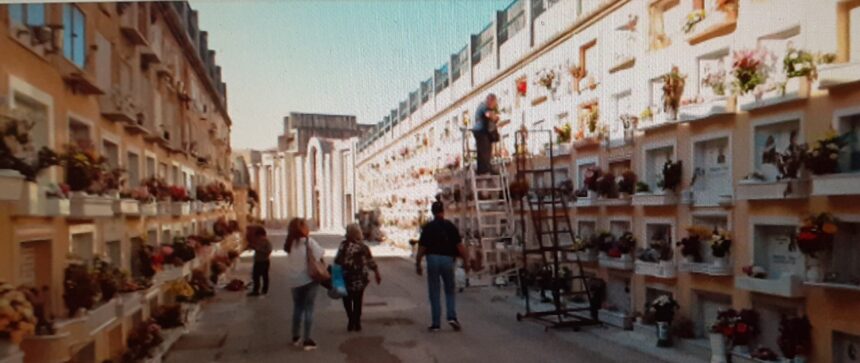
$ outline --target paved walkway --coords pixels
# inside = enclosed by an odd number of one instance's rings
[[[167,362],[284,362],[288,361],[319,362],[379,363],[396,362],[661,362],[653,355],[647,355],[587,332],[553,331],[545,332],[542,326],[526,322],[517,322],[515,318],[519,301],[510,291],[492,289],[468,290],[458,297],[459,314],[465,330],[459,333],[446,329],[439,333],[428,333],[429,307],[426,298],[425,281],[414,273],[412,261],[397,257],[379,258],[383,279],[382,285],[373,285],[366,291],[363,333],[346,333],[346,319],[341,303],[322,294],[317,298],[314,335],[320,349],[312,352],[303,352],[289,344],[290,338],[291,298],[288,288],[279,284],[284,270],[284,259],[275,256],[272,269],[273,286],[268,297],[261,299],[247,299],[244,294],[220,291],[215,299],[205,305],[201,319],[194,329],[176,345],[167,358]],[[325,248],[333,250],[341,238],[333,236],[315,236]],[[240,277],[249,275],[249,262],[243,262],[235,273]],[[272,241],[282,241],[284,236],[272,235]]]

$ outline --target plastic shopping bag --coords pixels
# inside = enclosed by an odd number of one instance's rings
[[[347,292],[343,275],[343,271],[342,267],[338,264],[331,264],[331,277],[332,286],[328,293],[329,297],[333,299],[339,299],[347,296]]]

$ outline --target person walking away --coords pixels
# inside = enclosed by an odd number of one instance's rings
[[[264,296],[268,293],[269,285],[270,256],[272,252],[272,245],[267,237],[267,233],[264,227],[260,226],[255,226],[251,232],[249,237],[249,248],[254,251],[254,257],[252,271],[252,291],[247,295],[253,297],[262,295]]]
[[[318,346],[311,337],[315,299],[318,293],[319,283],[314,281],[308,273],[308,253],[312,254],[313,259],[322,260],[324,251],[316,241],[309,237],[309,228],[306,221],[301,218],[294,218],[289,223],[287,236],[284,248],[287,253],[287,276],[288,284],[291,288],[293,300],[292,331],[292,342],[294,346],[302,346],[305,351],[315,350]],[[301,332],[302,324],[304,328]]]
[[[361,317],[364,291],[369,283],[368,270],[374,271],[376,284],[381,284],[381,274],[368,246],[362,242],[363,236],[362,230],[358,224],[351,224],[346,227],[345,240],[341,243],[334,261],[343,268],[343,275],[347,291],[347,296],[343,297],[343,303],[348,319],[348,332],[361,331]]]
[[[494,143],[499,141],[499,134],[496,127],[499,118],[497,109],[498,105],[496,95],[491,93],[486,97],[485,101],[478,106],[475,117],[475,123],[472,130],[476,143],[477,159],[477,169],[476,173],[479,175],[487,174],[492,172],[491,162],[493,142]]]
[[[431,209],[434,219],[425,225],[421,232],[416,260],[416,271],[420,276],[422,272],[422,260],[426,255],[427,269],[427,276],[432,322],[428,330],[432,332],[440,330],[440,317],[441,313],[440,298],[440,279],[444,288],[446,303],[446,312],[449,325],[456,331],[461,331],[461,325],[457,318],[455,296],[455,263],[458,255],[464,260],[464,270],[468,273],[468,254],[457,227],[444,217],[444,205],[438,201],[433,203]]]

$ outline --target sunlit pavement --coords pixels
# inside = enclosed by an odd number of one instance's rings
[[[458,297],[458,312],[465,329],[457,334],[447,327],[438,333],[428,333],[429,311],[424,280],[415,274],[411,260],[399,257],[378,257],[383,277],[382,285],[372,285],[366,292],[363,324],[364,332],[347,334],[345,314],[341,304],[321,293],[317,300],[313,338],[319,343],[319,350],[304,353],[290,344],[291,299],[289,290],[280,279],[285,270],[283,257],[274,257],[272,267],[272,286],[269,296],[262,298],[246,298],[243,293],[220,291],[217,297],[205,305],[201,319],[170,353],[166,362],[383,362],[661,362],[653,354],[647,355],[588,332],[553,331],[545,332],[542,326],[527,322],[517,322],[515,318],[519,301],[510,291],[487,288],[466,291]],[[319,235],[315,237],[332,255],[341,239],[338,235]],[[233,275],[246,280],[250,273],[250,262],[243,261]],[[269,234],[276,249],[283,245],[283,235],[275,232]],[[595,327],[601,334],[610,330]]]

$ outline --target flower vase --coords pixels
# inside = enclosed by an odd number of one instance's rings
[[[628,254],[622,254],[619,258],[619,260],[624,261],[632,261],[632,257],[631,254],[627,253]]]
[[[671,347],[672,345],[670,329],[670,322],[657,322],[657,339],[658,337],[657,346],[660,347]]]
[[[727,265],[727,258],[725,257],[715,257],[713,262],[713,266],[717,268],[725,268]]]
[[[709,338],[710,341],[711,355],[710,363],[727,363],[727,353],[726,349],[725,338],[722,334],[718,333],[710,333]]]
[[[791,362],[794,363],[806,363],[807,361],[807,357],[798,355],[799,356],[795,356]]]
[[[822,282],[824,275],[822,266],[821,261],[817,258],[810,258],[807,260],[806,279],[809,282]]]

